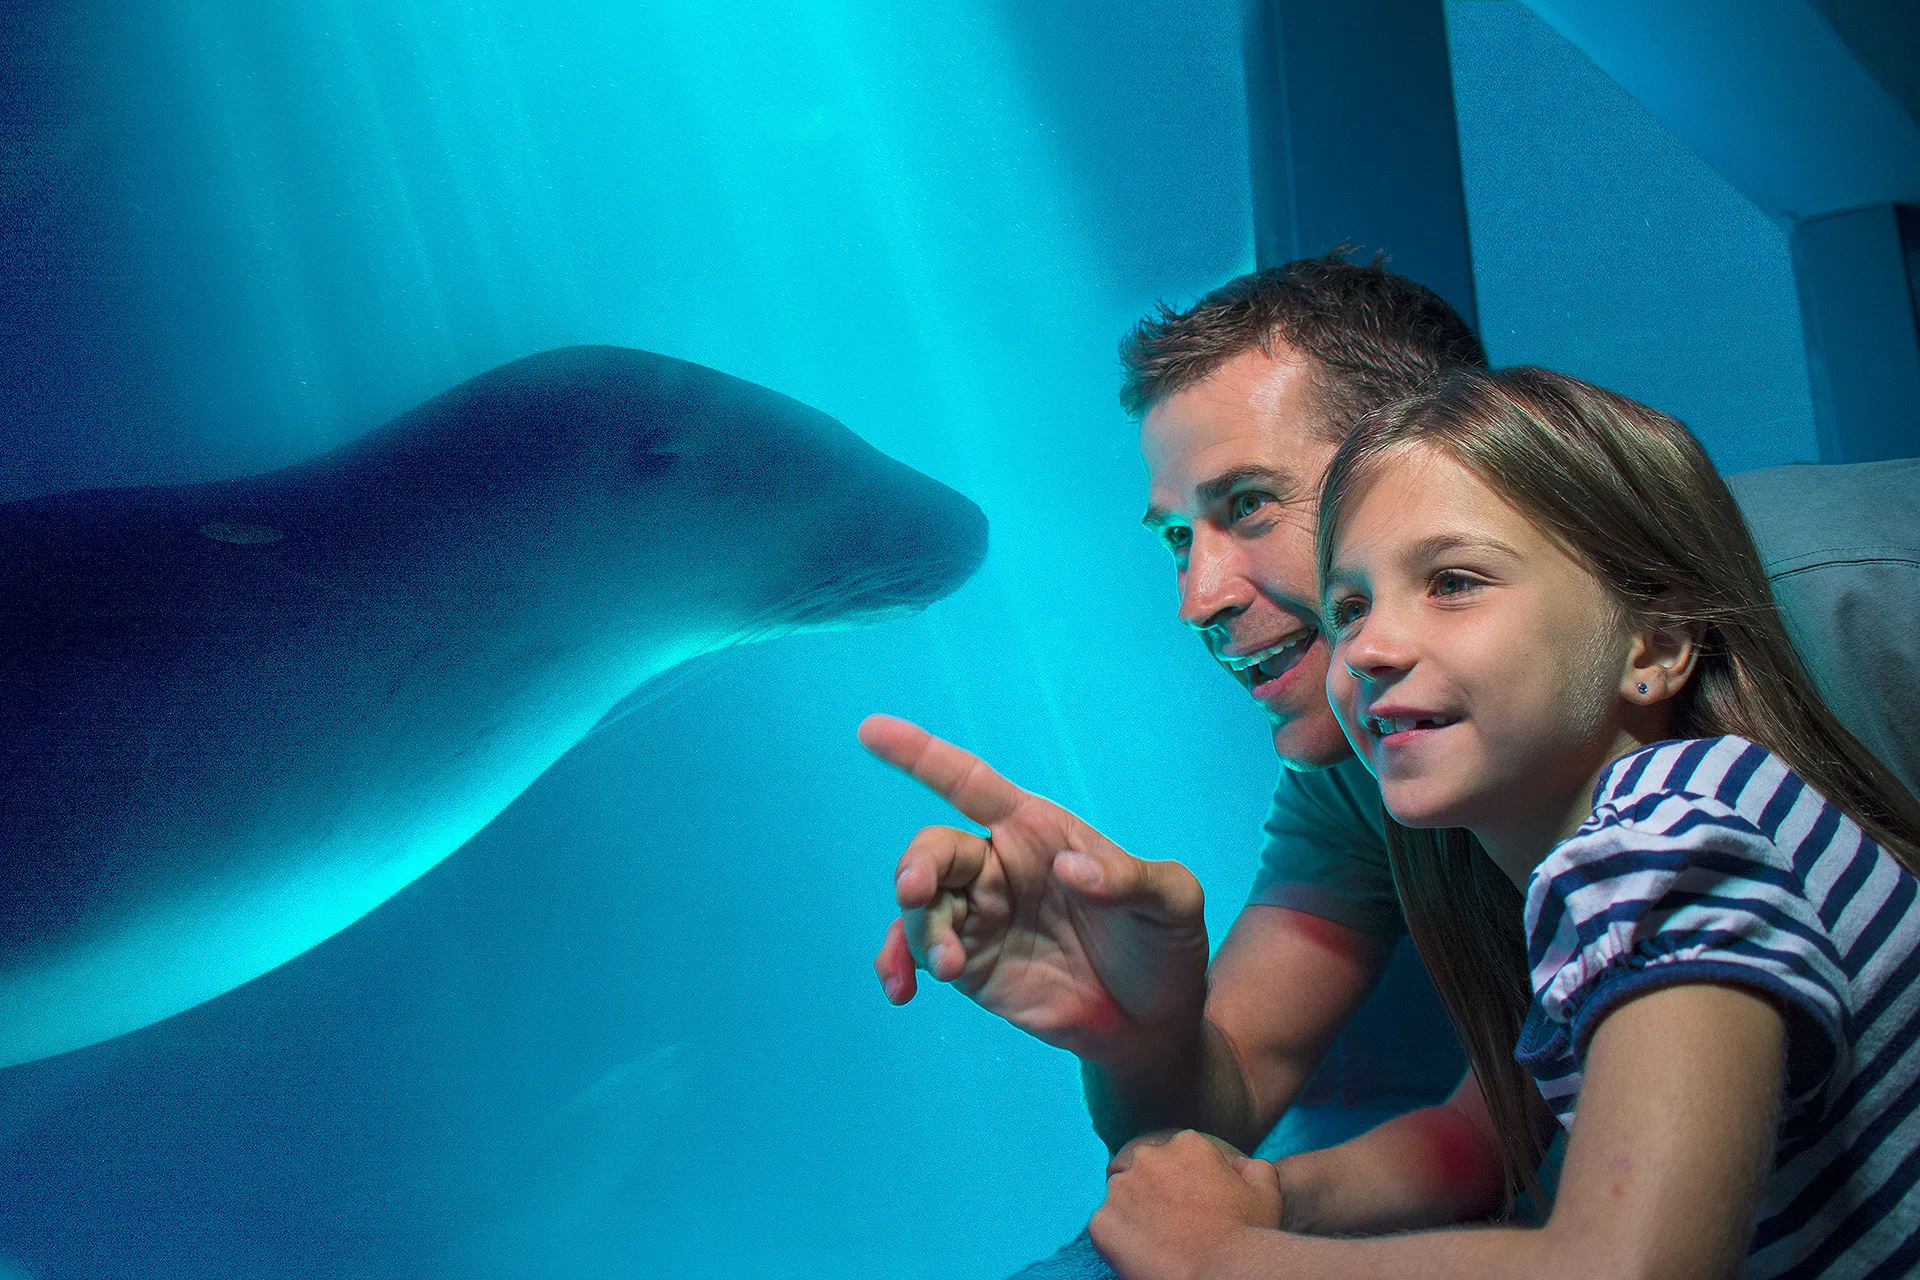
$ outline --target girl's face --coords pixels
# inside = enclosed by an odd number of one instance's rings
[[[1639,744],[1622,726],[1632,709],[1623,696],[1636,672],[1636,635],[1594,575],[1463,466],[1436,450],[1410,445],[1379,460],[1348,506],[1322,592],[1333,647],[1326,690],[1345,733],[1379,782],[1388,811],[1408,827],[1469,827],[1517,882],[1586,816],[1597,772],[1614,756]]]

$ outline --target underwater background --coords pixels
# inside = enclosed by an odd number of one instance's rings
[[[993,525],[990,559],[966,588],[912,620],[731,650],[668,673],[573,751],[465,848],[334,939],[219,999],[109,1043],[0,1072],[0,1278],[62,1278],[1002,1277],[1065,1241],[1098,1203],[1105,1154],[1083,1115],[1075,1064],[938,989],[895,1011],[871,976],[899,849],[943,807],[862,753],[852,730],[873,710],[911,716],[1077,811],[1140,856],[1182,858],[1201,875],[1217,940],[1246,894],[1275,767],[1261,716],[1179,627],[1165,554],[1137,524],[1145,496],[1133,429],[1116,406],[1116,339],[1155,300],[1185,301],[1253,264],[1238,4],[1214,0],[768,0],[744,4],[536,0],[8,0],[0,32],[0,497],[242,475],[313,456],[490,367],[564,343],[620,343],[697,361],[798,397],[982,505]],[[1686,419],[1728,473],[1817,457],[1804,351],[1785,234],[1520,3],[1456,0],[1447,6],[1481,327],[1495,363],[1544,363],[1615,387]]]

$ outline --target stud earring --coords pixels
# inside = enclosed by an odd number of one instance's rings
[[[1644,694],[1648,693],[1648,685],[1643,682],[1637,685],[1638,692],[1644,695]]]

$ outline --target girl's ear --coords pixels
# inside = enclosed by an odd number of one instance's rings
[[[1664,626],[1650,626],[1638,632],[1633,638],[1620,692],[1628,701],[1639,705],[1652,706],[1676,695],[1690,679],[1705,631],[1705,624],[1696,621]]]

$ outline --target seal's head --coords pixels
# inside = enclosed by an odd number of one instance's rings
[[[964,496],[879,452],[829,415],[779,393],[690,362],[627,348],[585,345],[528,356],[462,384],[324,462],[366,489],[364,500],[338,504],[387,525],[387,537],[405,540],[408,528],[465,529],[465,537],[496,539],[501,551],[486,561],[500,572],[536,572],[550,582],[570,579],[615,598],[672,580],[681,594],[693,590],[744,639],[867,623],[917,611],[957,589],[982,563],[987,545],[985,516]],[[527,556],[526,548],[544,541],[554,554]]]

